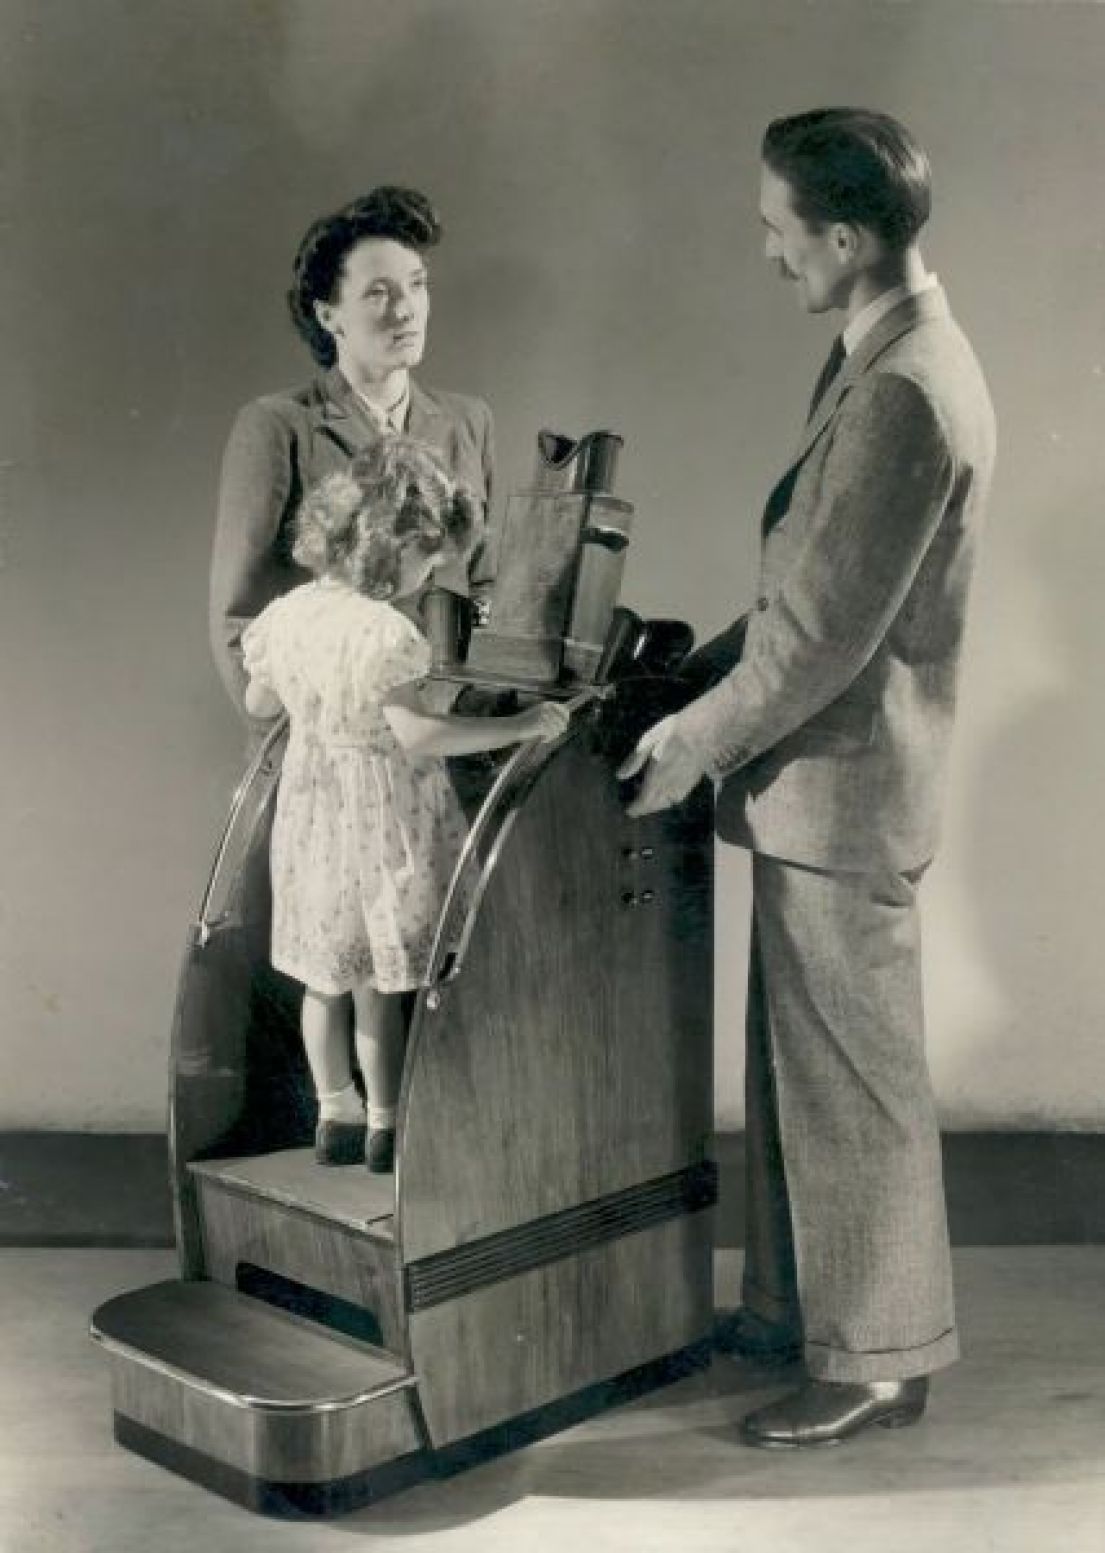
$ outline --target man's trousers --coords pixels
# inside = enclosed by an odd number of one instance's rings
[[[801,1335],[810,1376],[838,1382],[919,1376],[950,1364],[958,1355],[938,1128],[925,1054],[916,873],[829,873],[756,854],[753,860],[753,916],[747,1023],[747,1244],[743,1298],[750,1310]]]

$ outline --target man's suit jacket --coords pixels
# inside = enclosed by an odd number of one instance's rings
[[[378,428],[336,367],[301,388],[265,396],[247,404],[238,414],[224,456],[210,579],[210,625],[213,654],[228,692],[243,714],[244,676],[239,638],[248,623],[270,602],[309,577],[292,559],[293,520],[304,494],[321,476],[346,467],[354,455],[380,436]],[[490,408],[478,398],[422,389],[412,381],[407,433],[437,449],[451,473],[489,506],[493,468],[493,430]],[[459,563],[438,569],[435,582],[462,595],[488,575],[485,554],[478,553],[467,569]]]
[[[792,862],[831,870],[910,869],[929,861],[937,844],[944,771],[953,719],[969,584],[994,462],[995,426],[990,396],[970,345],[951,317],[941,290],[915,295],[893,309],[859,343],[814,413],[791,465],[767,501],[759,597],[750,615],[696,655],[700,664],[730,671],[679,715],[680,731],[706,756],[708,771],[724,780],[718,798],[718,832],[725,839]]]

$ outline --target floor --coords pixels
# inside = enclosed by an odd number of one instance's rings
[[[970,1249],[957,1253],[957,1277],[966,1359],[938,1382],[927,1419],[911,1431],[875,1431],[842,1449],[808,1455],[755,1452],[735,1443],[733,1421],[779,1382],[727,1360],[645,1399],[447,1481],[430,1483],[344,1519],[321,1523],[263,1521],[119,1449],[112,1443],[104,1362],[86,1336],[88,1313],[111,1294],[174,1273],[172,1256],[157,1250],[5,1250],[0,1258],[0,1553],[342,1553],[356,1546],[419,1553],[532,1553],[573,1548],[583,1553],[715,1553],[1105,1553],[1105,1246]],[[731,1303],[739,1253],[720,1254],[718,1295]]]

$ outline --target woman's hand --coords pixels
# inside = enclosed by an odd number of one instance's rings
[[[570,720],[570,710],[562,703],[542,701],[516,715],[516,725],[523,739],[532,739],[542,742],[551,742],[562,736],[567,730]]]

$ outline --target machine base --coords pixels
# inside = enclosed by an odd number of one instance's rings
[[[553,1435],[602,1412],[684,1378],[709,1364],[715,1346],[710,1338],[701,1341],[436,1451],[418,1451],[344,1478],[318,1482],[276,1482],[257,1477],[143,1425],[117,1410],[113,1416],[114,1439],[124,1448],[255,1513],[283,1519],[320,1519],[348,1514],[430,1479],[445,1479]]]
[[[433,1457],[435,1475],[446,1477],[550,1437],[611,1408],[621,1406],[662,1387],[674,1383],[709,1365],[716,1347],[710,1336],[608,1380],[596,1383],[438,1450]]]
[[[113,1416],[114,1439],[126,1449],[255,1513],[288,1519],[328,1517],[348,1513],[415,1484],[433,1473],[432,1456],[421,1451],[343,1478],[317,1482],[277,1482],[261,1478],[197,1450],[116,1412]]]

